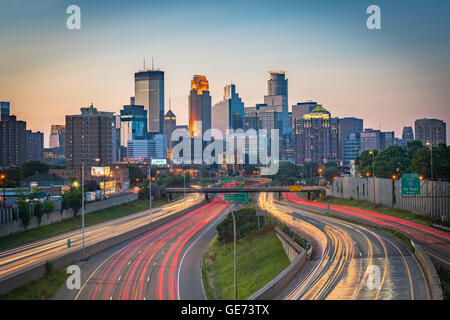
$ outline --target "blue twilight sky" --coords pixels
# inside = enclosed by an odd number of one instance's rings
[[[92,102],[102,110],[118,112],[134,93],[134,72],[141,68],[145,57],[148,66],[153,56],[156,67],[166,71],[166,111],[170,92],[172,107],[181,125],[187,123],[187,99],[193,74],[206,75],[209,80],[213,104],[222,99],[224,86],[232,80],[247,107],[262,102],[267,90],[268,70],[286,70],[289,81],[289,105],[306,100],[315,100],[323,104],[335,117],[353,116],[363,118],[365,126],[395,131],[398,137],[404,125],[412,126],[417,118],[439,118],[450,124],[450,1],[442,0],[420,1],[411,0],[369,1],[363,0],[231,1],[156,1],[16,0],[0,0],[0,100],[11,101],[12,112],[27,122],[28,128],[48,133],[52,124],[64,124],[66,114],[79,113],[79,108]],[[366,25],[366,9],[372,3],[381,7],[382,30],[367,30]],[[81,30],[67,30],[66,25],[66,7],[75,3],[81,7]]]

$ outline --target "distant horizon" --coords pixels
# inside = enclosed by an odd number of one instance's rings
[[[169,89],[172,110],[177,117],[177,125],[186,125],[188,121],[188,98],[191,78],[196,74],[205,75],[209,81],[212,104],[222,100],[224,86],[232,82],[247,108],[263,102],[270,70],[287,70],[289,111],[298,102],[313,100],[322,105],[336,118],[352,117],[364,119],[364,127],[394,132],[400,138],[404,126],[414,127],[414,121],[421,118],[438,119],[450,124],[450,43],[441,40],[450,37],[450,2],[413,0],[377,1],[382,13],[382,30],[367,30],[366,23],[368,2],[343,0],[338,3],[330,0],[314,1],[257,1],[244,1],[230,0],[225,3],[199,0],[195,8],[185,1],[130,1],[125,4],[117,0],[106,3],[66,0],[58,1],[44,0],[37,3],[21,0],[5,0],[0,5],[0,37],[2,44],[0,55],[0,100],[11,102],[11,113],[27,123],[27,129],[44,132],[44,146],[48,147],[51,124],[65,124],[65,115],[78,114],[81,108],[93,104],[100,110],[118,113],[134,94],[134,73],[142,69],[144,58],[148,67],[153,57],[155,67],[165,72],[165,113],[169,110]],[[66,25],[66,7],[73,4],[81,6],[81,30],[67,30]],[[446,139],[450,142],[450,129]]]

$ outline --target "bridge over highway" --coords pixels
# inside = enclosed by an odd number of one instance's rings
[[[246,193],[275,192],[280,194],[284,192],[296,192],[300,191],[304,192],[308,192],[308,199],[310,199],[311,192],[325,192],[326,188],[325,186],[287,186],[285,187],[246,187],[248,188],[240,187],[212,187],[190,188],[165,188],[165,192],[170,194],[175,193],[201,193],[205,194],[208,200],[207,194],[211,193]]]

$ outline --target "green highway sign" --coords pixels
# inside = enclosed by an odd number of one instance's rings
[[[222,183],[227,182],[237,182],[235,181],[243,182],[243,178],[235,177],[222,177],[221,179]]]
[[[225,195],[225,202],[248,202],[249,200],[248,193],[237,193],[233,194],[227,193]]]
[[[403,175],[401,179],[401,192],[402,196],[420,195],[421,193],[421,187],[420,182],[419,175],[415,173],[411,173],[407,174],[403,174]]]

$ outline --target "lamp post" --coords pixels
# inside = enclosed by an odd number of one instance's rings
[[[185,181],[185,177],[186,173],[183,169],[184,186],[184,198],[185,196],[185,187],[186,189]]]
[[[3,209],[6,209],[6,196],[5,191],[6,177],[5,173],[2,173],[0,177],[1,182],[2,180],[3,194]]]
[[[151,175],[152,169],[152,157],[150,157],[149,174],[149,203],[150,209],[149,207],[150,213],[149,212],[150,218],[150,223],[152,223],[152,194],[151,190],[152,174]]]
[[[219,197],[216,197],[225,204],[231,212],[233,220],[233,231],[234,235],[233,239],[234,245],[234,297],[236,301],[237,299],[237,295],[238,291],[237,286],[237,259],[236,242],[237,244],[236,237],[236,221],[234,213],[234,209],[233,209],[223,200]]]
[[[433,160],[432,153],[433,147],[431,142],[429,141],[427,141],[426,144],[427,147],[430,147],[431,155],[431,160],[430,158],[431,164],[430,169],[431,171],[430,178],[433,179]]]
[[[84,229],[84,204],[85,200],[84,191],[84,160],[82,160],[82,168],[81,187],[81,191],[82,203],[81,207],[82,211],[82,242],[83,258],[85,255],[85,248]]]
[[[372,176],[374,188],[374,195],[373,200],[374,198],[374,206],[376,206],[376,191],[375,174],[375,167],[374,165],[375,153],[372,149],[371,151],[370,149],[369,154],[371,154],[373,159],[372,163],[372,167],[373,171],[372,172]]]

